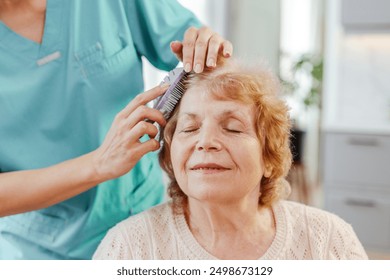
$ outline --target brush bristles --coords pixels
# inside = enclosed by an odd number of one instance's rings
[[[170,94],[170,95],[168,99],[165,103],[162,109],[162,113],[170,115],[172,113],[182,97],[185,91],[183,89],[179,89],[175,88]]]
[[[168,119],[176,107],[186,90],[186,86],[185,81],[188,77],[188,73],[185,73],[176,84],[174,88],[169,92],[169,95],[161,110],[161,112],[163,112],[165,118]]]

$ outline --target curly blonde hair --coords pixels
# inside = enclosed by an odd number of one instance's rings
[[[261,143],[263,155],[263,161],[267,169],[271,171],[270,177],[263,177],[261,181],[259,200],[260,206],[269,206],[278,199],[286,197],[290,191],[289,185],[285,179],[291,166],[292,158],[290,147],[290,131],[291,125],[288,112],[288,108],[283,100],[278,97],[280,84],[277,78],[268,70],[261,66],[253,66],[245,64],[232,58],[228,59],[219,58],[217,67],[213,69],[206,68],[202,74],[191,74],[186,82],[187,90],[193,87],[201,88],[219,100],[233,100],[241,103],[255,105],[255,120],[257,136]],[[187,197],[181,189],[176,180],[170,156],[172,139],[176,128],[178,113],[180,109],[180,103],[174,111],[161,134],[163,144],[159,156],[160,165],[167,174],[170,181],[168,188],[168,193],[172,200],[173,209],[177,212],[183,211],[187,204]]]

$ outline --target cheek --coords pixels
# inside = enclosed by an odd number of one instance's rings
[[[170,153],[172,165],[175,170],[179,159],[180,152],[179,154],[178,152],[178,148],[180,148],[180,145],[179,147],[174,139],[171,144],[171,148]]]
[[[175,172],[175,174],[177,174],[176,172],[183,169],[184,165],[187,160],[187,156],[188,152],[186,152],[187,148],[184,142],[174,138],[172,141],[171,146],[171,159],[173,168]]]
[[[242,171],[256,177],[260,177],[261,178],[264,172],[264,167],[262,157],[262,153],[261,149],[257,143],[252,143],[254,144],[248,145],[245,149],[241,149],[241,151],[237,153],[236,152],[236,157],[243,169]]]
[[[171,146],[171,160],[174,174],[177,182],[181,189],[186,193],[188,177],[186,170],[186,162],[188,161],[189,157],[189,153],[187,148],[186,147],[185,143],[181,143],[183,141],[173,140]]]

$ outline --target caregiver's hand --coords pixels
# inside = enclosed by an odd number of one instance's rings
[[[0,217],[34,210],[51,206],[88,190],[102,182],[122,175],[129,171],[143,155],[159,148],[159,144],[156,140],[151,139],[143,143],[139,142],[140,137],[147,134],[152,138],[157,134],[157,128],[153,125],[144,121],[146,118],[155,121],[161,125],[165,125],[165,121],[160,111],[145,107],[146,103],[157,97],[167,90],[167,86],[155,88],[139,95],[122,110],[116,117],[102,145],[96,150],[87,154],[45,168],[10,172],[0,173]]]
[[[158,141],[154,139],[158,132],[157,127],[151,123],[144,120],[147,119],[154,121],[163,126],[166,122],[161,112],[155,109],[147,107],[146,104],[162,94],[167,90],[167,85],[156,87],[137,96],[120,112],[116,116],[110,129],[102,145],[97,150],[93,152],[93,163],[97,176],[100,180],[104,181],[118,177],[130,171],[141,158],[145,154],[159,149],[160,145]],[[145,142],[141,142],[140,138],[146,134],[151,138]]]
[[[233,52],[233,47],[230,41],[225,39],[206,26],[205,26],[198,29],[194,27],[187,29],[184,36],[183,42],[175,41],[171,43],[171,50],[183,64],[186,72],[190,72],[192,69],[197,73],[201,73],[204,69],[205,66],[210,67],[216,67],[217,58],[220,53],[227,58],[231,56]]]

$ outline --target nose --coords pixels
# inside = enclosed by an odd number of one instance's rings
[[[198,139],[196,145],[196,150],[201,151],[205,151],[209,152],[213,151],[217,151],[221,150],[222,145],[218,135],[218,129],[210,125],[202,125],[198,134]]]

